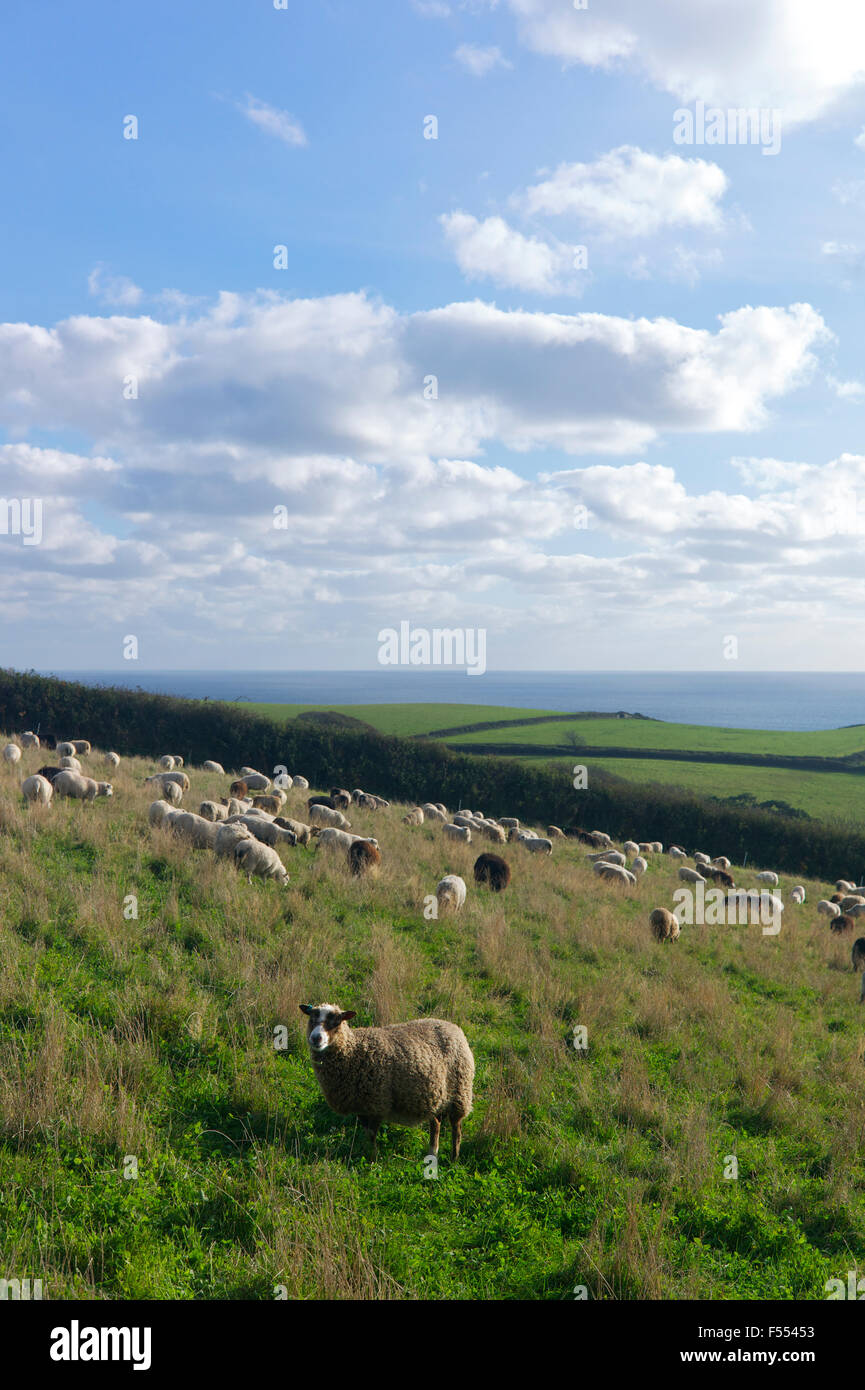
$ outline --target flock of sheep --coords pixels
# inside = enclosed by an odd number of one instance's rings
[[[430,1154],[437,1154],[441,1122],[451,1123],[453,1158],[459,1155],[462,1120],[471,1112],[474,1059],[464,1032],[452,1022],[430,1018],[377,1028],[349,1028],[354,1013],[329,1004],[299,1005],[308,1021],[307,1040],[314,1073],[327,1103],[339,1114],[359,1116],[375,1150],[377,1131],[384,1122],[429,1126]],[[374,812],[390,805],[384,798],[360,789],[331,788],[328,794],[306,797],[304,820],[285,815],[289,792],[295,803],[310,790],[307,778],[278,769],[272,779],[251,767],[242,767],[219,800],[202,800],[196,813],[180,805],[192,786],[181,756],[166,754],[158,759],[158,770],[144,780],[158,795],[147,810],[150,827],[169,832],[191,846],[232,860],[251,882],[254,876],[286,885],[290,879],[279,850],[315,842],[318,850],[343,856],[353,876],[376,875],[382,860],[378,839],[353,834],[347,814],[353,806]],[[543,837],[513,817],[494,818],[464,808],[450,816],[444,803],[425,802],[410,809],[402,819],[407,826],[436,825],[445,841],[469,845],[480,839],[497,846],[516,842],[530,854],[552,855],[555,842],[568,839],[561,827],[550,825]],[[114,795],[112,784],[85,776],[82,763],[94,754],[89,741],[76,739],[56,744],[57,765],[46,765],[21,782],[21,793],[29,804],[49,806],[55,796],[89,801]],[[675,844],[666,851],[673,861],[693,860],[693,867],[680,862],[677,877],[684,885],[710,884],[725,891],[727,901],[744,909],[746,922],[768,905],[780,913],[785,905],[769,890],[778,886],[778,874],[767,870],[756,874],[757,889],[737,889],[727,857],[688,852]],[[664,854],[662,843],[626,840],[619,850],[606,832],[577,829],[572,837],[595,852],[586,855],[598,878],[627,890],[636,886],[648,870],[652,857]],[[865,886],[838,879],[834,896],[816,905],[834,932],[847,932],[865,912]],[[511,866],[503,856],[484,850],[473,864],[474,883],[496,893],[505,890],[511,881]],[[450,872],[438,882],[435,895],[436,914],[457,913],[465,906],[468,891],[464,877]],[[675,942],[681,934],[680,917],[661,906],[649,914],[649,931],[657,942]],[[21,762],[22,750],[40,748],[39,736],[29,730],[2,748],[2,761],[11,766]],[[852,945],[853,968],[863,972],[860,1002],[865,998],[865,936]],[[207,760],[201,770],[227,778],[219,762]],[[105,767],[118,768],[120,755],[110,751],[102,755]],[[795,904],[805,903],[805,888],[797,884],[790,896]]]

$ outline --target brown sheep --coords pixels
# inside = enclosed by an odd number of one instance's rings
[[[710,865],[702,865],[701,872],[706,879],[710,879],[715,883],[723,886],[727,888],[735,888],[735,883],[731,874],[724,869],[715,867]]]
[[[658,908],[652,911],[649,920],[653,936],[659,942],[678,940],[680,933],[680,923],[674,914],[665,908]]]
[[[282,800],[276,795],[264,795],[254,796],[252,800],[252,804],[254,808],[261,809],[276,816],[282,809]]]
[[[332,802],[332,809],[344,810],[352,805],[352,797],[350,792],[343,788],[336,787],[330,789],[329,795]]]
[[[839,934],[843,934],[851,930],[854,926],[854,919],[847,914],[842,914],[830,921],[830,928],[833,933]]]
[[[488,853],[482,853],[474,863],[474,879],[479,884],[487,884],[493,892],[498,892],[507,887],[510,881],[511,873],[509,864],[500,856]]]
[[[229,789],[229,796],[241,800],[248,798],[248,786],[245,780],[239,779],[232,782]]]
[[[364,876],[368,874],[377,874],[381,863],[380,849],[365,840],[356,840],[350,846],[348,856],[351,873],[356,876]]]
[[[852,963],[854,970],[865,971],[865,937],[860,937],[854,943],[851,954]]]

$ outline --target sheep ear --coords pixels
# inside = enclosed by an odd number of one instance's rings
[[[356,1017],[356,1011],[345,1011],[340,1014],[340,1023],[344,1021],[350,1021]]]
[[[301,1012],[308,1016],[313,1013],[313,1006],[308,1005],[304,1004],[300,1004],[299,1007]]]

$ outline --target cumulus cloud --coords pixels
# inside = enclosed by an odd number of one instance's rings
[[[277,108],[247,93],[244,104],[238,103],[238,108],[247,119],[262,130],[292,147],[302,147],[308,145],[307,137],[300,122],[286,111]]]
[[[582,288],[574,274],[575,251],[558,242],[549,242],[536,237],[527,237],[513,228],[501,217],[493,216],[480,221],[465,212],[459,211],[443,216],[439,219],[460,268],[468,279],[488,279],[501,286],[522,289],[543,295],[564,291],[577,294]]]
[[[669,154],[660,157],[632,146],[623,146],[608,152],[592,163],[562,163],[553,174],[527,189],[520,201],[529,214],[571,215],[590,227],[620,237],[648,236],[668,227],[714,229],[722,225],[719,204],[728,187],[728,178],[719,166],[706,160]]]
[[[606,4],[579,10],[561,0],[508,0],[523,41],[534,51],[554,57],[566,65],[578,64],[605,69],[625,68],[645,75],[658,87],[689,103],[700,99],[720,106],[779,108],[786,125],[815,119],[862,81],[865,74],[865,12],[843,0],[829,0],[817,7],[809,0],[729,0],[723,5],[698,6],[678,0],[606,0]]]

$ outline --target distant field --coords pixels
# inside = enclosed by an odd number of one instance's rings
[[[282,722],[308,710],[336,712],[356,718],[371,725],[382,733],[403,736],[494,720],[509,720],[528,719],[556,712],[532,709],[450,704],[397,704],[317,705],[239,702],[240,707],[250,712]]]

